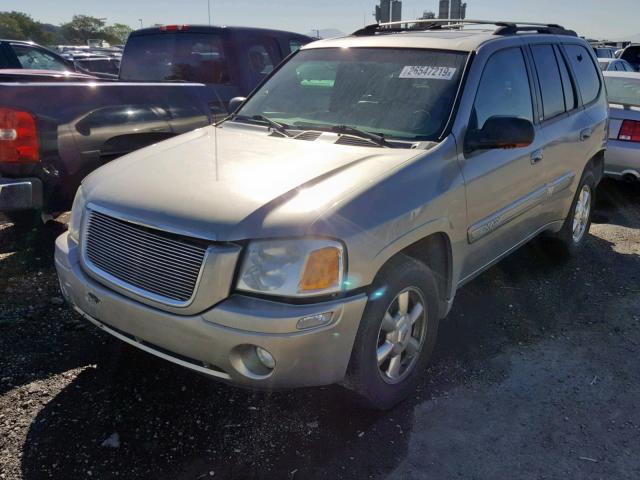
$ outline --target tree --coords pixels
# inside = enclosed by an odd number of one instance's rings
[[[31,40],[35,42],[44,44],[51,43],[54,39],[55,35],[46,29],[42,23],[35,21],[28,15],[20,12],[13,11],[11,12],[0,12],[0,38],[20,40]]]
[[[105,27],[103,31],[105,38],[109,43],[114,44],[122,44],[126,43],[129,34],[134,30],[127,25],[118,23],[113,24],[113,25]]]
[[[62,32],[66,39],[72,43],[86,44],[89,39],[104,39],[104,34],[103,30],[105,26],[105,20],[100,18],[93,17],[85,15],[74,15],[71,21],[61,26]]]

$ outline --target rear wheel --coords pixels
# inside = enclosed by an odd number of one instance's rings
[[[552,235],[548,238],[550,246],[554,252],[564,256],[571,256],[576,254],[584,244],[591,225],[593,208],[595,201],[595,177],[591,171],[586,171],[583,175],[570,210],[561,230],[557,233]]]
[[[428,267],[413,259],[403,259],[389,265],[378,275],[357,334],[347,375],[346,386],[356,392],[367,407],[387,410],[411,394],[422,376],[432,352],[437,335],[438,321],[438,296],[434,277]]]

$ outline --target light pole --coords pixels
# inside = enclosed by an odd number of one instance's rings
[[[211,25],[211,0],[207,0],[208,14],[208,24]]]
[[[140,24],[140,28],[143,28],[143,22],[141,18],[139,20]]]

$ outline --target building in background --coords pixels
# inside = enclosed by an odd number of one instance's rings
[[[439,11],[438,18],[441,19],[445,19],[449,18],[450,0],[440,0],[439,5]]]
[[[421,20],[434,19],[437,17],[433,11],[425,10],[420,18]]]
[[[467,4],[462,2],[461,0],[451,0],[451,4],[450,8],[449,17],[447,18],[458,19],[466,19],[466,10]]]
[[[384,23],[391,21],[400,21],[402,18],[402,0],[380,0],[380,4],[375,7],[375,18],[377,22]]]

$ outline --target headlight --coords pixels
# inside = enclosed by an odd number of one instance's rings
[[[292,239],[288,240],[267,240],[250,242],[244,257],[239,276],[237,288],[241,290],[280,296],[305,296],[332,293],[340,291],[344,270],[344,260],[343,247],[339,242],[325,239]]]
[[[77,243],[79,240],[79,236],[81,224],[85,209],[86,203],[86,199],[83,192],[82,186],[80,186],[77,191],[74,200],[71,213],[71,217],[69,222],[68,229],[70,235]]]

